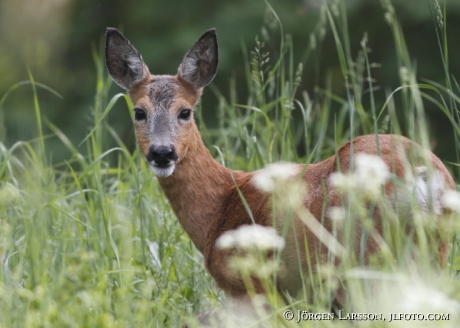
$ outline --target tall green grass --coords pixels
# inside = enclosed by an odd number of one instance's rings
[[[5,327],[173,327],[203,311],[220,306],[224,298],[204,269],[203,259],[181,228],[151,172],[136,149],[132,154],[105,119],[116,102],[123,101],[132,113],[132,105],[126,95],[120,93],[108,100],[111,84],[101,58],[95,53],[97,78],[95,100],[91,111],[93,126],[80,145],[74,145],[58,127],[43,120],[37,88],[55,92],[35,81],[33,77],[12,87],[0,100],[1,115],[7,115],[9,94],[19,87],[31,87],[31,101],[37,124],[37,138],[8,145],[0,143],[0,326]],[[344,1],[335,1],[329,6],[324,6],[308,45],[294,45],[306,48],[301,62],[294,62],[292,39],[284,32],[276,12],[267,4],[266,23],[251,52],[244,47],[248,98],[243,101],[237,93],[234,80],[229,81],[230,97],[226,98],[215,88],[211,88],[219,101],[218,110],[219,128],[206,129],[199,110],[197,114],[205,143],[223,164],[234,169],[254,170],[276,161],[314,163],[335,154],[337,147],[359,135],[380,132],[405,133],[409,137],[429,149],[430,135],[424,110],[425,103],[432,103],[448,117],[455,132],[453,143],[458,160],[448,166],[459,177],[459,122],[460,88],[455,78],[450,73],[444,9],[436,2],[426,1],[431,8],[445,74],[445,81],[419,81],[395,11],[389,0],[383,0],[382,19],[386,19],[394,39],[394,50],[399,69],[400,87],[387,92],[383,104],[376,100],[383,93],[374,89],[367,36],[362,37],[360,51],[352,54],[348,25]],[[358,258],[313,270],[305,278],[310,290],[305,289],[303,297],[284,304],[273,289],[268,298],[276,309],[260,321],[269,326],[353,326],[357,321],[285,321],[282,312],[289,307],[315,313],[329,312],[333,299],[332,290],[345,281],[353,294],[351,311],[383,312],[392,308],[396,285],[422,299],[441,292],[447,301],[460,301],[460,286],[455,278],[460,267],[459,245],[454,236],[458,225],[445,227],[421,224],[417,237],[425,242],[418,245],[401,230],[394,234],[394,227],[388,227],[389,249],[372,265],[373,271],[357,270],[363,262]],[[300,88],[303,67],[314,64],[312,57],[322,46],[326,31],[333,35],[347,96],[343,98],[333,93],[328,82],[310,94]],[[432,258],[437,232],[450,228],[453,242],[447,268],[436,267]],[[47,138],[59,138],[71,154],[66,162],[54,164],[48,159]],[[459,319],[453,312],[450,320],[436,323],[455,327]],[[278,50],[269,52],[265,42],[279,39]],[[380,326],[390,323],[369,321],[365,324]],[[356,208],[350,203],[347,209],[350,218]],[[417,264],[407,254],[417,253]],[[53,134],[44,135],[44,123]],[[118,146],[108,149],[109,140]],[[352,237],[351,225],[346,236]],[[443,312],[436,307],[432,312]]]

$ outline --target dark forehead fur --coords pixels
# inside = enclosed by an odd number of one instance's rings
[[[160,76],[150,80],[149,97],[152,103],[159,109],[163,109],[168,110],[176,98],[178,82],[171,76]]]

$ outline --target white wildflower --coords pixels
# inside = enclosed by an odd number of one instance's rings
[[[435,312],[460,313],[460,302],[454,299],[452,299],[442,292],[427,286],[409,286],[404,287],[402,291],[403,292],[403,296],[398,307],[401,312]]]
[[[456,191],[452,190],[446,190],[443,195],[441,199],[442,205],[445,207],[458,213],[460,213],[460,193]]]
[[[453,283],[453,279],[449,275],[445,275],[437,271],[430,271],[429,267],[415,265],[410,268],[409,272],[395,272],[391,273],[360,268],[348,270],[345,274],[349,290],[363,290],[362,298],[350,305],[358,312],[368,312],[399,313],[403,314],[412,313],[426,314],[431,313],[450,313],[450,320],[459,318],[460,308],[460,302],[449,295],[456,295],[449,290],[449,286]],[[413,324],[394,321],[397,326],[412,327]],[[455,324],[446,326],[450,327],[458,327]]]
[[[357,153],[356,156],[356,174],[360,179],[362,183],[372,183],[380,185],[384,184],[389,177],[390,173],[386,164],[379,156],[369,154],[365,153]]]
[[[346,217],[346,209],[343,207],[335,206],[331,206],[328,211],[329,217],[333,222],[339,222],[343,221]]]
[[[332,186],[336,187],[340,190],[349,192],[353,190],[357,190],[364,191],[369,198],[374,199],[380,194],[382,185],[384,185],[387,180],[390,176],[390,173],[387,166],[383,160],[378,156],[365,153],[359,153],[355,155],[355,169],[354,173],[348,173],[346,174],[338,172],[331,174],[330,178],[330,182]]]
[[[17,187],[14,186],[14,185],[6,183],[1,189],[0,187],[0,203],[10,203],[20,199],[20,192]]]
[[[274,191],[277,183],[281,183],[285,181],[298,175],[301,171],[302,167],[296,164],[282,163],[273,163],[266,166],[265,169],[256,172],[253,177],[253,182],[256,187],[262,191],[266,192],[270,192]]]
[[[353,189],[357,187],[357,182],[353,175],[348,174],[344,174],[340,172],[336,172],[331,174],[329,179],[332,186],[336,187],[342,190],[348,190]]]
[[[237,256],[233,256],[229,258],[228,267],[233,273],[244,272],[248,273],[252,275],[261,279],[268,279],[280,271],[282,267],[279,262],[271,258],[261,259],[253,254],[246,254],[244,255],[240,254]]]
[[[247,249],[272,250],[282,250],[285,245],[285,241],[277,232],[273,227],[267,227],[256,224],[254,225],[244,225],[234,230],[227,231],[218,238],[216,242],[216,247],[222,249],[230,248]]]
[[[307,186],[301,181],[295,181],[287,184],[280,185],[277,189],[273,194],[273,198],[276,209],[279,215],[286,215],[284,213],[287,211],[293,210],[296,212],[304,207],[304,202],[307,197]]]

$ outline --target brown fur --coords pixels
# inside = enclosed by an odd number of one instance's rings
[[[220,288],[230,295],[242,298],[248,293],[242,279],[227,269],[227,261],[230,250],[216,249],[216,240],[225,232],[252,222],[237,191],[239,190],[250,207],[255,223],[265,226],[272,226],[273,221],[278,229],[284,225],[284,217],[280,216],[273,219],[270,204],[270,196],[257,189],[251,180],[254,174],[229,170],[215,161],[203,143],[200,134],[192,117],[190,121],[177,123],[174,132],[174,145],[178,155],[174,171],[170,176],[157,178],[179,221],[199,251],[203,253],[206,267]],[[342,198],[331,186],[329,180],[330,175],[339,170],[346,173],[349,169],[352,153],[362,152],[380,155],[394,174],[399,177],[404,177],[406,173],[404,164],[408,158],[413,165],[425,165],[430,164],[441,173],[448,187],[454,189],[454,181],[441,161],[431,151],[425,156],[422,148],[404,137],[393,135],[370,135],[359,137],[339,148],[337,154],[319,163],[308,165],[302,178],[309,192],[304,202],[305,207],[328,231],[332,231],[332,223],[324,209],[329,207],[342,205]],[[184,109],[194,109],[202,93],[201,83],[208,83],[209,77],[199,82],[189,82],[179,74],[175,76],[153,76],[147,71],[143,79],[129,87],[129,95],[135,107],[143,108],[151,117],[158,110],[170,111],[168,117],[174,118]],[[287,268],[279,277],[279,288],[294,294],[302,287],[302,273],[307,271],[307,260],[313,265],[325,262],[328,256],[328,250],[299,218],[294,217],[286,237],[286,247],[282,255],[282,259]],[[151,131],[145,122],[134,122],[135,128],[140,150],[147,157],[152,141]],[[170,89],[156,98],[153,83],[160,78]],[[378,243],[370,238],[367,245],[366,258],[378,250]],[[444,261],[447,253],[448,240],[440,241],[440,253]],[[381,225],[381,218],[378,209],[374,213],[374,220],[377,231]],[[395,189],[390,181],[384,188],[389,196]],[[262,285],[254,279],[256,291],[263,292]],[[170,108],[165,109],[156,102],[159,99]],[[212,29],[205,37],[215,37],[215,33]],[[354,252],[358,253],[360,245],[357,241]],[[356,239],[359,240],[360,230],[356,229]],[[301,172],[303,164],[298,164]],[[296,263],[300,257],[301,264]],[[116,40],[124,40],[123,36]],[[117,76],[116,70],[113,75]]]
[[[248,173],[230,170],[222,166],[214,160],[204,145],[196,125],[192,122],[180,135],[176,145],[180,157],[174,172],[170,177],[158,179],[161,187],[169,201],[173,210],[183,227],[199,250],[204,254],[206,267],[214,278],[218,286],[232,296],[241,296],[246,294],[246,289],[242,280],[229,273],[227,267],[228,250],[220,250],[215,247],[215,240],[225,232],[252,222],[237,192],[238,187],[250,206],[256,224],[271,226],[272,222],[268,196],[259,191],[251,181],[254,172]],[[327,206],[341,206],[340,196],[329,184],[329,176],[340,167],[341,172],[346,172],[350,165],[351,143],[347,143],[337,151],[338,160],[335,155],[319,163],[309,165],[303,177],[309,191],[305,206],[312,215],[319,220],[324,206],[324,185],[328,196]],[[380,154],[396,176],[405,177],[403,164],[405,156],[420,157],[421,148],[406,138],[394,135],[379,135]],[[175,112],[179,108],[194,107],[199,98],[201,92],[197,92],[178,77],[174,77],[185,88],[179,91],[180,95],[172,105],[170,111]],[[321,247],[323,253],[328,251],[309,230],[304,227],[295,230],[299,241],[307,240],[311,263],[316,263],[316,255]],[[357,137],[353,142],[354,153],[363,152],[377,155],[376,135]],[[147,94],[144,81],[129,92],[134,104],[153,109],[154,104],[147,104]],[[293,291],[298,290],[301,278],[298,270],[280,279],[280,284],[283,288]],[[454,188],[454,182],[444,165],[434,154],[430,153],[430,160],[436,169],[440,171],[450,188]],[[150,141],[143,137],[143,131],[136,130],[141,150],[146,153]],[[377,250],[377,244],[370,239],[367,255]],[[305,253],[302,244],[299,249],[304,260],[301,267],[306,268]],[[327,230],[331,231],[331,223],[326,214],[324,225]],[[394,190],[390,182],[386,186],[387,194]],[[256,290],[263,292],[261,285],[256,282]],[[446,253],[446,244],[441,247],[442,254]],[[400,154],[398,146],[402,147],[404,154]],[[416,159],[416,163],[423,165],[421,159]],[[297,254],[292,254],[293,259],[297,258]],[[296,223],[297,228],[304,225]]]

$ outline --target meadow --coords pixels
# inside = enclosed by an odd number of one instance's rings
[[[95,51],[96,91],[90,115],[93,124],[80,144],[74,144],[59,127],[44,119],[38,89],[59,97],[57,92],[37,81],[31,72],[27,81],[18,82],[0,97],[1,115],[8,115],[8,96],[19,88],[29,88],[38,133],[35,139],[8,144],[0,143],[0,327],[177,327],[204,311],[222,306],[226,298],[214,285],[203,264],[203,259],[181,227],[139,150],[130,151],[107,120],[115,104],[121,102],[133,116],[132,103],[122,92],[109,99],[109,90],[115,87],[106,71],[102,53]],[[306,46],[301,62],[294,61],[292,39],[283,32],[282,22],[267,2],[266,26],[251,46],[244,45],[247,97],[243,103],[233,79],[229,81],[230,96],[226,97],[212,85],[206,90],[217,98],[218,104],[214,111],[219,123],[214,129],[206,126],[199,107],[195,114],[204,142],[218,162],[233,169],[252,171],[274,162],[314,163],[333,155],[339,146],[359,135],[379,133],[403,134],[428,149],[433,145],[429,129],[437,123],[427,120],[425,106],[433,106],[449,120],[452,137],[449,146],[456,161],[445,163],[457,182],[460,176],[460,116],[460,86],[449,70],[449,47],[446,31],[446,9],[436,1],[428,1],[438,39],[439,57],[445,73],[443,82],[417,77],[417,65],[407,48],[397,15],[389,0],[383,0],[382,19],[386,20],[394,41],[394,54],[400,86],[392,90],[378,87],[371,73],[380,66],[373,62],[366,34],[359,40],[350,40],[344,1],[336,1],[324,8]],[[454,216],[441,221],[424,217],[414,204],[413,212],[414,238],[409,238],[394,212],[386,210],[388,225],[384,232],[385,247],[368,266],[359,258],[351,257],[311,272],[305,279],[312,290],[305,289],[303,298],[289,298],[287,303],[275,292],[271,279],[267,278],[268,301],[275,309],[249,325],[273,327],[400,326],[430,325],[456,327],[460,322],[459,243],[456,237],[460,224],[453,204]],[[309,59],[312,51],[321,46],[327,29],[334,37],[341,78],[347,97],[342,97],[331,90],[332,80],[309,93],[299,88],[306,65],[316,65]],[[285,310],[330,313],[334,290],[344,279],[353,296],[345,313],[382,313],[388,320],[300,320],[285,320]],[[350,191],[356,196],[345,206],[341,224],[349,225],[344,231],[351,237],[354,220],[369,221],[365,191],[359,186]],[[448,235],[452,241],[447,266],[439,266],[435,259],[436,237]],[[46,140],[57,137],[71,154],[64,162],[54,163]],[[389,313],[424,313],[449,314],[434,321],[417,319],[389,321]],[[279,41],[277,53],[268,51],[264,41],[271,38]],[[359,42],[360,49],[353,53],[351,45]],[[343,247],[353,242],[345,235]],[[375,202],[383,201],[378,194]]]

